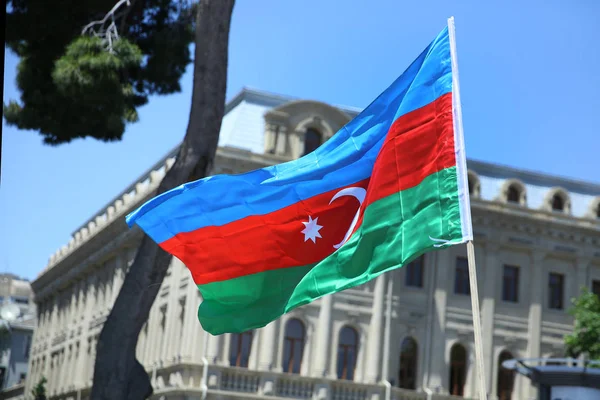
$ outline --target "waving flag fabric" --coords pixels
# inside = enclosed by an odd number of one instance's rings
[[[454,105],[453,60],[449,31],[446,27],[398,79],[362,112],[314,152],[296,160],[238,175],[218,175],[185,184],[152,199],[126,217],[129,226],[138,225],[165,250],[178,258],[188,267],[203,298],[197,314],[203,328],[210,333],[240,332],[264,326],[288,311],[326,295],[362,284],[385,272],[402,266],[424,253],[441,246],[463,243],[472,239],[464,149]]]

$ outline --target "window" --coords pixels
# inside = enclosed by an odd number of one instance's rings
[[[455,286],[454,290],[455,294],[469,295],[470,293],[469,279],[468,270],[468,262],[467,258],[463,257],[457,257],[456,261],[455,278]]]
[[[337,375],[339,379],[353,380],[358,351],[358,333],[353,327],[346,326],[341,329],[339,337],[337,367]]]
[[[253,335],[253,331],[249,331],[241,333],[235,333],[231,335],[230,349],[229,358],[231,366],[247,368],[251,349]]]
[[[514,184],[513,184],[509,186],[507,194],[507,200],[508,202],[520,204],[521,194],[521,192],[518,187]]]
[[[416,341],[412,338],[405,338],[401,345],[401,346],[399,377],[399,387],[404,389],[415,390],[416,388],[417,362],[417,355],[418,349]]]
[[[29,299],[27,297],[19,296],[13,296],[12,299],[12,301],[18,304],[27,304],[29,303]]]
[[[406,265],[405,280],[405,285],[407,286],[423,288],[423,271],[424,257],[423,255]]]
[[[549,309],[563,309],[564,287],[564,275],[557,273],[550,273],[549,278]]]
[[[309,154],[318,148],[321,144],[322,137],[320,132],[312,128],[308,128],[306,131],[304,145],[304,151],[303,155]]]
[[[502,300],[508,302],[518,302],[519,275],[519,266],[504,265],[503,280],[503,289]]]
[[[299,320],[294,318],[289,320],[286,325],[285,331],[284,344],[283,371],[290,373],[300,373],[305,336],[305,328],[303,323]]]
[[[465,349],[461,344],[456,344],[452,346],[450,354],[450,394],[457,396],[463,396],[466,377],[466,366],[467,354]]]
[[[564,211],[564,206],[565,206],[563,198],[558,194],[555,194],[552,198],[551,206],[553,211],[560,211],[560,212]]]
[[[497,394],[498,400],[511,400],[514,383],[515,371],[507,369],[502,366],[502,363],[507,360],[514,359],[511,353],[507,351],[504,351],[499,355],[498,362]]]
[[[593,280],[592,283],[592,293],[593,293],[600,297],[600,280]]]
[[[24,383],[26,378],[26,374],[24,373],[20,373],[18,384]]]

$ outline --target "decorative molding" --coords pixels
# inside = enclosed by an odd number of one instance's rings
[[[534,244],[534,241],[532,239],[521,237],[509,236],[508,241],[512,243],[524,244],[525,245],[530,245]],[[522,226],[518,226],[517,229],[520,230],[519,228]]]

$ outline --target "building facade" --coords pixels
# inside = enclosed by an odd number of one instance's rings
[[[138,357],[150,375],[157,399],[209,398],[213,399],[276,398],[327,399],[384,399],[388,380],[392,399],[425,399],[428,392],[440,400],[450,394],[476,398],[476,372],[471,307],[465,245],[426,254],[404,267],[381,276],[367,284],[326,297],[295,310],[263,328],[242,334],[206,335],[195,316],[201,298],[184,264],[174,259],[138,341]],[[572,330],[572,318],[568,315],[569,301],[583,285],[600,292],[600,186],[471,160],[468,165],[483,332],[485,371],[491,399],[531,399],[537,394],[527,381],[499,367],[508,358],[563,356],[563,336]],[[38,323],[33,342],[26,394],[45,375],[52,399],[84,399],[89,395],[97,339],[141,240],[140,229],[127,229],[124,216],[152,196],[176,154],[176,148],[73,233],[71,240],[51,257],[48,264],[32,284],[38,309]],[[360,110],[291,98],[245,89],[227,104],[213,173],[238,173],[294,159],[320,145],[357,114]],[[390,318],[390,345],[384,346],[385,318]]]
[[[36,313],[32,290],[29,282],[11,274],[0,274],[0,390],[11,388],[24,385],[27,376],[33,333],[36,323]]]

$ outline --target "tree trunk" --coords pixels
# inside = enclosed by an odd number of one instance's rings
[[[148,374],[136,358],[136,348],[139,334],[148,316],[172,258],[148,237],[144,235],[134,261],[127,273],[122,287],[98,339],[91,397],[94,400],[140,400],[149,397],[153,392]],[[232,12],[235,0],[200,0],[197,8],[192,103],[187,131],[175,162],[158,187],[158,195],[190,180],[205,177],[209,172],[215,156],[224,109],[227,77],[229,31]]]

